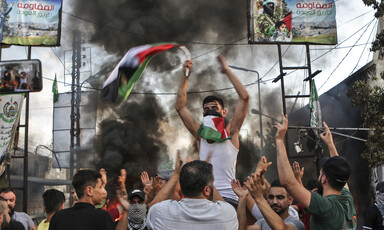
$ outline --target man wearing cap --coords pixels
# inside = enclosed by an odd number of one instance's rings
[[[269,29],[274,26],[279,19],[279,17],[275,15],[274,10],[275,12],[275,4],[273,0],[264,0],[263,3],[263,13],[258,15],[256,18],[255,39],[255,40],[260,41],[270,41],[270,39],[268,35]]]
[[[247,112],[249,96],[243,85],[232,72],[223,56],[218,56],[217,58],[221,66],[221,73],[225,74],[234,87],[239,97],[232,120],[226,124],[224,120],[228,111],[224,108],[224,104],[222,99],[216,96],[208,96],[203,101],[203,116],[204,122],[201,124],[196,121],[189,110],[186,108],[187,98],[188,75],[186,73],[191,71],[192,65],[192,61],[187,61],[184,65],[184,76],[181,81],[178,91],[176,103],[176,109],[185,126],[194,137],[198,147],[200,160],[207,160],[213,165],[214,181],[214,185],[222,197],[236,208],[238,198],[232,189],[231,182],[235,177],[236,162],[239,149],[239,132]]]
[[[379,182],[376,186],[375,203],[369,207],[367,211],[364,214],[364,224],[363,229],[367,229],[372,230],[370,229],[376,230],[380,230],[384,229],[384,182]]]
[[[287,155],[284,141],[288,126],[288,117],[283,114],[283,122],[273,125],[277,130],[275,138],[276,142],[277,160],[278,171],[280,182],[297,201],[303,205],[311,215],[310,229],[333,229],[337,230],[344,229],[356,229],[356,212],[353,205],[353,199],[351,194],[348,189],[347,182],[351,173],[351,169],[349,165],[343,158],[339,156],[333,142],[332,135],[326,123],[324,121],[325,132],[321,134],[321,138],[329,148],[331,158],[328,159],[321,168],[319,179],[323,186],[323,196],[309,191],[301,184],[296,180],[289,162]]]
[[[146,226],[147,204],[146,206],[145,202],[145,198],[146,200],[145,193],[141,190],[139,189],[135,189],[130,192],[128,196],[128,200],[130,204],[130,208],[128,216],[128,229],[133,230],[140,230],[147,229]]]

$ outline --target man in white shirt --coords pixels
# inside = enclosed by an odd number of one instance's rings
[[[187,90],[189,78],[189,74],[192,69],[192,61],[188,60],[184,65],[184,75],[181,80],[177,94],[176,105],[176,110],[187,129],[192,134],[196,141],[198,147],[200,160],[205,160],[210,159],[209,162],[213,164],[215,178],[214,185],[222,197],[236,208],[237,206],[237,196],[233,191],[231,185],[231,181],[236,178],[236,162],[240,144],[239,137],[239,132],[247,113],[249,96],[243,85],[229,67],[224,57],[220,55],[217,59],[220,65],[220,72],[225,75],[229,82],[232,84],[238,95],[239,99],[234,110],[232,119],[229,119],[227,124],[224,119],[228,112],[222,99],[213,95],[207,96],[203,101],[203,112],[204,120],[203,124],[197,122],[186,106],[187,102]]]
[[[185,229],[214,230],[238,230],[238,223],[236,211],[231,205],[224,201],[213,185],[214,178],[211,164],[204,161],[192,161],[186,164],[181,168],[180,160],[176,164],[176,168],[173,175],[167,183],[154,199],[149,210],[147,218],[147,228],[154,230],[162,229],[175,230]],[[179,179],[184,198],[179,201],[171,200],[163,200],[168,198],[174,189]],[[244,199],[244,206],[246,194],[242,197],[240,196],[239,200]]]

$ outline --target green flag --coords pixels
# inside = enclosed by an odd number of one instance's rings
[[[57,80],[56,75],[55,73],[55,77],[52,87],[52,91],[54,95],[53,96],[53,103],[57,102],[58,100],[59,95],[58,92]]]
[[[310,127],[322,127],[322,121],[320,104],[319,100],[315,83],[315,82],[312,78],[311,82],[310,99],[309,106],[311,110],[311,114]]]

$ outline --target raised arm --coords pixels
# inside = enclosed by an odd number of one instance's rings
[[[311,198],[311,194],[308,190],[304,188],[304,186],[297,181],[292,170],[290,163],[288,159],[285,145],[284,140],[285,142],[285,135],[287,131],[288,127],[288,118],[286,115],[282,114],[283,119],[283,123],[275,123],[274,128],[278,129],[277,130],[275,138],[276,144],[277,161],[278,173],[280,182],[293,197],[306,208],[308,208],[310,203]]]
[[[241,230],[245,230],[246,228],[247,223],[246,210],[246,198],[247,200],[248,191],[246,188],[241,186],[239,181],[233,180],[232,179],[231,184],[232,188],[236,195],[239,197],[238,202],[237,212],[238,222],[238,229]]]
[[[116,225],[116,230],[126,230],[128,227],[128,214],[130,206],[129,202],[127,200],[120,190],[117,190],[116,193],[117,198],[120,204],[119,208],[120,207],[122,207],[123,211],[122,212],[122,218],[120,218],[120,220],[117,226]]]
[[[142,184],[143,184],[143,190],[146,194],[147,196],[146,203],[150,203],[153,200],[154,196],[154,191],[152,183],[153,183],[153,178],[148,176],[148,173],[145,171],[143,171],[140,176]]]
[[[147,204],[149,210],[152,205],[153,205],[160,202],[170,198],[175,189],[176,185],[179,180],[179,177],[183,162],[182,161],[180,155],[180,151],[177,152],[177,157],[175,167],[173,174],[169,180],[160,191],[156,195],[151,203]]]
[[[330,154],[330,157],[339,156],[339,155],[334,144],[332,135],[329,128],[325,122],[323,122],[324,128],[325,126],[325,130],[320,136],[321,138],[327,146],[329,150]]]
[[[193,61],[187,60],[183,66],[183,76],[180,83],[177,94],[176,104],[175,108],[179,115],[185,126],[189,131],[195,138],[198,138],[197,132],[199,128],[200,124],[196,122],[191,113],[186,107],[187,99],[187,92],[188,82],[189,76],[186,76],[186,71],[188,68],[190,73],[191,71],[192,66],[192,62]]]
[[[248,106],[249,97],[248,93],[242,84],[231,70],[227,64],[226,60],[223,56],[219,55],[221,56],[216,57],[221,65],[220,69],[222,73],[226,74],[229,81],[231,82],[235,89],[239,97],[239,100],[236,106],[233,118],[227,126],[227,128],[230,132],[231,136],[237,135],[241,127],[246,115]]]
[[[284,222],[284,220],[273,210],[265,199],[262,190],[263,190],[261,182],[262,181],[261,176],[256,174],[252,174],[252,177],[248,177],[248,179],[246,183],[245,181],[245,185],[254,199],[255,199],[256,203],[264,217],[264,218],[272,230],[273,229],[294,229],[292,225]]]
[[[302,185],[303,185],[302,180],[302,178],[304,174],[304,168],[303,166],[300,170],[300,165],[299,163],[295,161],[292,165],[292,170],[293,168],[294,175],[297,181]]]
[[[320,136],[321,138],[327,146],[329,150],[330,156],[331,157],[339,156],[339,155],[334,144],[333,140],[332,133],[331,133],[329,128],[325,122],[323,122],[323,124],[325,128],[325,132],[323,132]],[[344,187],[348,189],[349,189],[348,183],[346,183]]]

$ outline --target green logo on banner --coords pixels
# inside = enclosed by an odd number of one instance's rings
[[[0,113],[0,118],[5,122],[9,123],[13,122],[16,118],[18,113],[18,104],[15,100],[13,103],[13,98],[11,98],[11,100],[4,104],[2,113]]]

